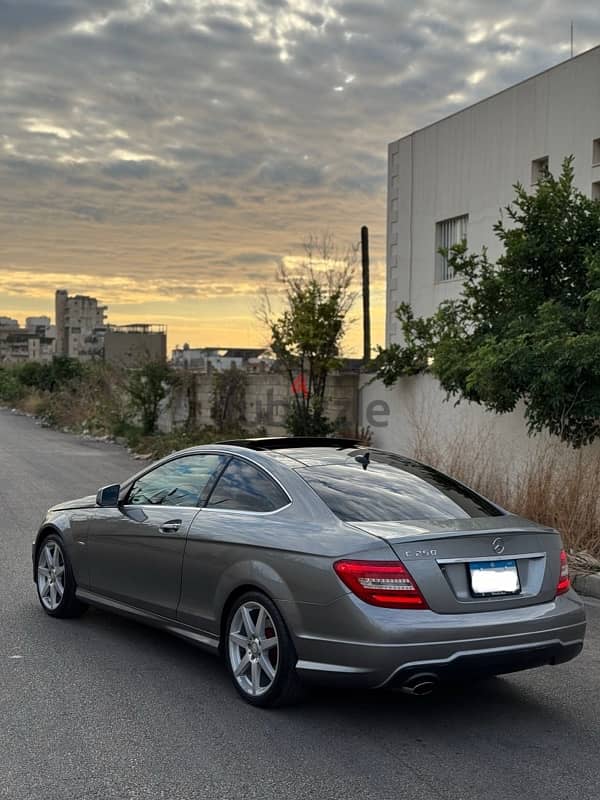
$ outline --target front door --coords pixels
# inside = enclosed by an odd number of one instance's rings
[[[223,461],[223,456],[208,453],[177,457],[150,470],[134,482],[120,508],[100,508],[89,526],[88,539],[91,590],[103,596],[171,618],[175,617],[179,599],[183,559],[188,530],[201,505],[204,494]]]

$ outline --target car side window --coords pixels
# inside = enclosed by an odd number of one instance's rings
[[[233,457],[220,477],[207,503],[208,508],[254,512],[271,512],[289,504],[290,499],[280,486],[261,469],[242,459]]]
[[[155,468],[138,479],[131,488],[126,503],[132,505],[157,505],[194,507],[200,505],[206,492],[210,487],[211,480],[226,460],[224,456],[213,454],[195,454],[175,459]]]

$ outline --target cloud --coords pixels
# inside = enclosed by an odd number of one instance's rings
[[[62,29],[84,19],[98,19],[116,9],[125,7],[126,3],[119,0],[50,0],[0,0],[0,40],[14,42],[21,39]]]
[[[242,252],[234,255],[233,258],[237,263],[244,264],[250,264],[252,265],[270,263],[276,263],[278,257],[276,254],[267,252]]]
[[[44,299],[49,297],[54,298],[55,289],[59,287],[71,287],[76,280],[77,293],[96,295],[103,303],[114,304],[144,305],[150,302],[158,301],[169,304],[200,297],[204,300],[226,296],[254,296],[255,287],[243,281],[216,280],[212,275],[197,275],[197,280],[185,282],[173,279],[170,275],[146,277],[144,281],[143,292],[140,292],[140,276],[114,276],[105,278],[100,287],[97,274],[80,273],[76,275],[60,272],[48,272],[42,275],[35,270],[12,270],[8,269],[0,275],[0,292],[10,295],[26,295],[30,298]]]
[[[73,291],[109,291],[110,303],[117,304],[119,290],[140,300],[181,296],[184,286],[191,297],[239,298],[272,280],[275,260],[298,252],[307,234],[331,229],[342,242],[356,241],[361,224],[371,227],[372,261],[383,269],[387,143],[565,58],[570,18],[574,18],[576,50],[592,45],[600,38],[600,19],[589,4],[576,0],[568,6],[551,0],[535,8],[525,1],[426,0],[416,5],[405,0],[45,0],[0,0],[0,68],[3,80],[0,143],[0,274],[22,275],[13,291],[53,292],[52,276],[68,274]],[[10,281],[0,284],[0,314],[4,297],[10,300]],[[135,276],[137,290],[120,283],[122,276]]]
[[[214,193],[206,195],[209,202],[216,206],[221,207],[235,208],[237,204],[234,198],[230,195],[223,193]]]
[[[289,186],[300,186],[317,187],[323,184],[323,173],[322,168],[291,159],[273,159],[265,162],[261,165],[256,175],[255,180],[258,185]]]
[[[102,173],[113,178],[130,178],[139,179],[146,178],[152,174],[155,168],[151,160],[147,160],[137,159],[133,160],[127,159],[116,160],[102,165]]]

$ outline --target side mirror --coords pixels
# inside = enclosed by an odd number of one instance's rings
[[[96,505],[103,508],[115,507],[119,506],[120,484],[113,484],[99,489],[96,498]]]

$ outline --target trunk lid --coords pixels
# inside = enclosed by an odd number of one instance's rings
[[[351,526],[359,528],[386,541],[411,574],[432,610],[438,613],[465,613],[521,607],[552,601],[556,595],[560,569],[561,540],[557,532],[513,515],[496,517],[447,520],[372,522],[353,522]],[[492,583],[508,576],[516,581],[516,589],[495,591],[487,588],[482,590],[480,576],[485,572],[486,581],[491,574]]]

